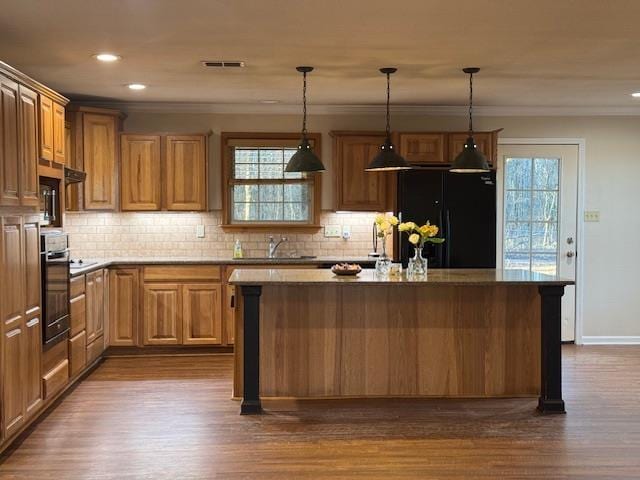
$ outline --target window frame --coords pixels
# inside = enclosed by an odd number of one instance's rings
[[[274,146],[273,141],[282,141],[285,148],[289,146],[285,144],[297,144],[301,137],[300,133],[231,132],[230,132],[221,132],[221,151],[222,167],[221,184],[223,212],[223,218],[222,227],[226,229],[253,230],[260,229],[307,229],[317,230],[321,228],[320,221],[322,186],[322,172],[307,173],[305,180],[311,187],[313,192],[310,201],[309,209],[310,217],[308,222],[274,221],[240,222],[234,223],[231,210],[233,203],[231,197],[234,185],[251,184],[273,184],[280,185],[300,183],[300,179],[267,179],[257,180],[247,179],[237,180],[233,178],[234,164],[234,142],[239,140],[243,143],[256,143],[256,149],[261,141],[269,141],[263,147]],[[307,135],[318,157],[322,158],[320,133],[308,133]]]

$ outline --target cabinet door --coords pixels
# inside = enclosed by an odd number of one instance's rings
[[[40,316],[41,306],[41,281],[40,258],[40,236],[38,218],[37,216],[30,216],[25,218],[23,226],[24,261],[25,283],[25,312],[28,317],[36,315]]]
[[[165,206],[167,210],[185,210],[190,211],[206,209],[206,158],[205,137],[201,135],[192,136],[176,135],[167,135],[166,140],[164,167],[165,197]]]
[[[53,130],[54,120],[53,101],[49,98],[43,95],[39,95],[40,115],[39,141],[40,151],[40,158],[49,162],[52,162],[54,158],[54,128]]]
[[[384,172],[365,172],[366,167],[379,151],[379,147],[384,141],[384,136],[337,135],[334,140],[334,167],[336,171],[336,210],[365,211],[385,211],[387,204],[387,185],[390,177]]]
[[[42,404],[43,395],[42,388],[42,374],[41,370],[42,360],[42,324],[40,314],[31,317],[27,317],[26,326],[25,359],[25,380],[24,384],[25,390],[25,399],[26,403],[25,408],[26,415],[30,416],[39,410]]]
[[[84,185],[84,209],[89,210],[112,210],[116,208],[116,183],[117,167],[116,158],[116,118],[108,115],[92,114],[83,114],[83,161],[85,171],[87,175]]]
[[[222,344],[222,286],[218,284],[187,284],[182,287],[183,295],[183,345]]]
[[[19,172],[20,168],[19,157],[19,99],[18,84],[0,76],[0,206],[14,206],[20,204],[19,189]]]
[[[160,210],[161,206],[161,175],[160,152],[160,136],[152,135],[121,135],[121,210],[143,210],[147,211]]]
[[[20,163],[19,174],[20,197],[22,205],[33,206],[38,206],[39,202],[38,193],[39,188],[37,171],[39,147],[38,149],[37,93],[21,85],[19,87],[19,109],[20,127],[19,131],[20,139],[19,162]]]
[[[158,283],[158,284],[144,284],[144,298],[143,319],[144,345],[176,345],[182,343],[182,301],[180,284],[170,284]]]
[[[410,164],[422,164],[426,165],[433,164],[442,164],[447,162],[445,155],[445,135],[434,133],[401,133],[399,136],[399,152]]]
[[[55,102],[53,104],[53,161],[59,164],[66,164],[66,143],[65,120],[65,107]]]
[[[116,346],[134,346],[138,344],[139,295],[140,297],[139,280],[139,270],[136,268],[120,268],[109,271],[110,278],[109,299],[110,308],[109,331],[109,344]]]
[[[104,278],[104,270],[100,270],[94,272],[95,289],[94,316],[94,329],[96,337],[100,337],[104,334],[106,306],[105,301],[106,300],[105,293],[106,288]]]
[[[225,288],[226,295],[225,295],[224,318],[224,343],[230,345],[234,344],[235,328],[235,311],[236,297],[235,299],[236,287],[233,285],[226,285]]]
[[[474,134],[474,138],[478,150],[482,152],[486,157],[490,165],[494,165],[494,155],[498,153],[494,149],[494,142],[497,136],[494,132],[476,132]],[[449,133],[449,163],[453,163],[456,157],[463,151],[465,142],[468,137],[468,133]]]
[[[86,309],[86,340],[87,344],[92,343],[97,337],[96,303],[96,277],[95,272],[86,273],[85,301]]]
[[[2,229],[0,241],[1,259],[0,303],[2,336],[1,360],[2,368],[2,419],[4,438],[8,437],[15,433],[23,424],[26,414],[25,389],[24,385],[25,373],[25,345],[26,339],[23,294],[23,256],[21,236],[21,217],[3,217],[1,223]]]

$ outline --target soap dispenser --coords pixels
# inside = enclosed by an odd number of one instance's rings
[[[236,239],[234,246],[233,253],[233,259],[242,259],[243,257],[243,253],[241,243],[239,239]]]

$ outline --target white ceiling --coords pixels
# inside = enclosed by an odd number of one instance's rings
[[[148,102],[194,102],[224,104],[256,104],[263,100],[277,100],[284,104],[300,104],[300,78],[294,67],[305,63],[317,67],[309,79],[309,102],[316,105],[367,105],[384,103],[385,79],[377,70],[380,66],[397,66],[399,70],[392,80],[392,101],[407,105],[465,105],[467,81],[460,68],[470,65],[483,67],[475,83],[477,104],[490,106],[621,107],[640,106],[640,99],[630,98],[629,93],[640,90],[640,0],[182,0],[3,0],[0,12],[0,59],[72,98],[87,96],[104,100]],[[235,70],[205,70],[199,62],[205,59],[245,60],[247,68]],[[90,55],[103,51],[116,52],[124,58],[115,64],[99,64]],[[147,83],[150,87],[144,92],[131,92],[124,86],[131,82]]]

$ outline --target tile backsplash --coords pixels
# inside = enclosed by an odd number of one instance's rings
[[[231,258],[235,239],[241,240],[245,257],[266,257],[269,234],[275,237],[285,236],[289,239],[279,247],[279,256],[301,255],[359,257],[366,256],[372,249],[372,225],[375,213],[341,213],[323,212],[320,221],[321,225],[348,225],[351,230],[351,238],[347,240],[340,238],[325,238],[323,228],[314,233],[304,233],[280,232],[276,229],[258,233],[225,231],[221,228],[222,216],[220,211],[174,213],[161,212],[147,213],[117,213],[77,212],[65,214],[65,230],[69,233],[72,258],[175,257],[202,257]],[[197,225],[204,225],[205,238],[196,238]]]

